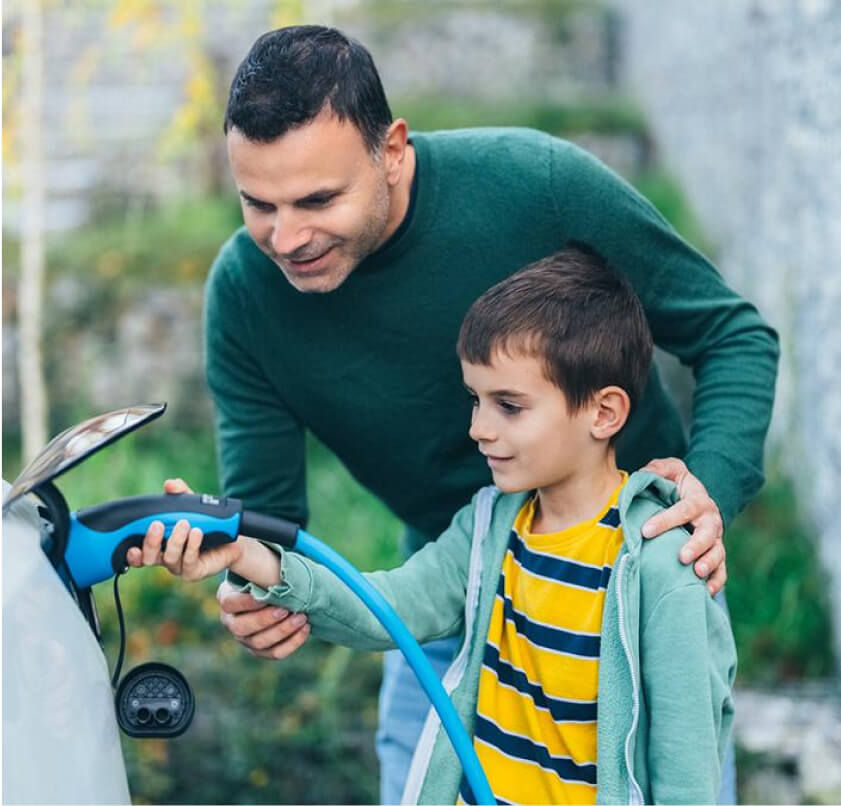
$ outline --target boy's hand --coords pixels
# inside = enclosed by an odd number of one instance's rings
[[[127,564],[132,567],[163,565],[173,574],[182,577],[187,581],[195,581],[217,574],[240,560],[242,556],[242,540],[239,536],[236,541],[222,545],[202,553],[200,548],[204,533],[199,528],[191,528],[187,520],[180,520],[173,529],[162,551],[161,547],[165,528],[161,522],[156,521],[151,524],[145,536],[142,548],[131,548],[127,554]]]
[[[190,581],[199,580],[218,573],[242,558],[242,538],[203,553],[199,552],[204,533],[198,528],[191,528],[186,520],[180,520],[175,527],[162,550],[164,527],[160,521],[153,522],[147,531],[141,548],[133,547],[127,553],[127,564],[132,567],[163,565],[173,574]],[[170,479],[164,483],[164,492],[170,494],[193,492],[182,479]]]
[[[690,539],[681,550],[679,558],[682,563],[688,564],[694,561],[694,570],[698,577],[707,578],[707,588],[712,595],[717,594],[724,586],[727,576],[725,560],[726,553],[723,542],[723,522],[718,508],[700,481],[690,473],[684,462],[676,458],[654,459],[641,469],[659,475],[677,484],[680,501],[647,521],[642,530],[644,538],[652,538],[672,528],[691,524],[694,530]]]

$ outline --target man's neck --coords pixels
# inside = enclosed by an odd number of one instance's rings
[[[396,231],[408,212],[411,195],[411,189],[416,167],[416,157],[415,148],[410,144],[406,145],[405,164],[399,180],[393,189],[390,198],[389,213],[387,223],[377,247],[378,248],[387,242]]]
[[[622,480],[622,475],[616,465],[614,452],[611,448],[608,456],[590,465],[581,465],[573,474],[553,485],[538,489],[537,494],[538,499],[532,529],[533,533],[551,533],[558,532],[582,522],[595,518],[604,508],[611,495]]]

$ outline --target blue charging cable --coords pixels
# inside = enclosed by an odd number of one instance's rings
[[[331,548],[292,522],[243,509],[241,502],[235,499],[193,494],[142,496],[117,500],[69,514],[68,540],[64,558],[76,587],[86,588],[126,568],[126,554],[130,547],[142,545],[144,535],[153,521],[163,521],[166,539],[179,520],[185,519],[204,532],[202,550],[233,541],[240,532],[282,546],[304,555],[328,568],[359,597],[381,623],[403,653],[436,710],[457,754],[477,803],[485,806],[497,804],[469,736],[435,672],[415,639],[386,600],[356,568]]]
[[[468,735],[450,699],[420,646],[382,594],[352,565],[338,553],[324,543],[300,528],[294,547],[295,551],[327,567],[347,585],[373,613],[393,639],[406,658],[439,715],[461,763],[465,776],[479,804],[488,805],[497,803]]]

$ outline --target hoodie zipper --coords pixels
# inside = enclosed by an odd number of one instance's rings
[[[634,776],[630,751],[631,740],[637,728],[639,715],[639,692],[637,678],[626,630],[622,584],[623,572],[629,556],[627,552],[621,559],[617,573],[617,597],[620,639],[628,662],[632,685],[632,723],[625,741],[625,760],[630,783],[629,802],[633,804],[643,804],[644,800],[641,790]]]

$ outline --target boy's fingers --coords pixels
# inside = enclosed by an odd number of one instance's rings
[[[162,522],[158,521],[154,521],[148,529],[142,545],[142,555],[141,559],[143,565],[155,565],[161,563],[161,545],[164,533],[164,527]]]
[[[191,528],[188,533],[186,545],[183,555],[183,567],[192,567],[197,563],[203,536],[202,530],[198,528]]]
[[[291,614],[278,624],[243,640],[246,646],[255,651],[272,650],[295,634],[307,624],[307,620],[305,614]]]
[[[189,523],[184,518],[177,522],[170,535],[167,541],[163,556],[163,563],[172,573],[179,574],[181,571],[183,550],[190,530]]]
[[[140,548],[136,547],[132,547],[127,551],[126,558],[126,563],[131,567],[142,567],[142,552]]]

